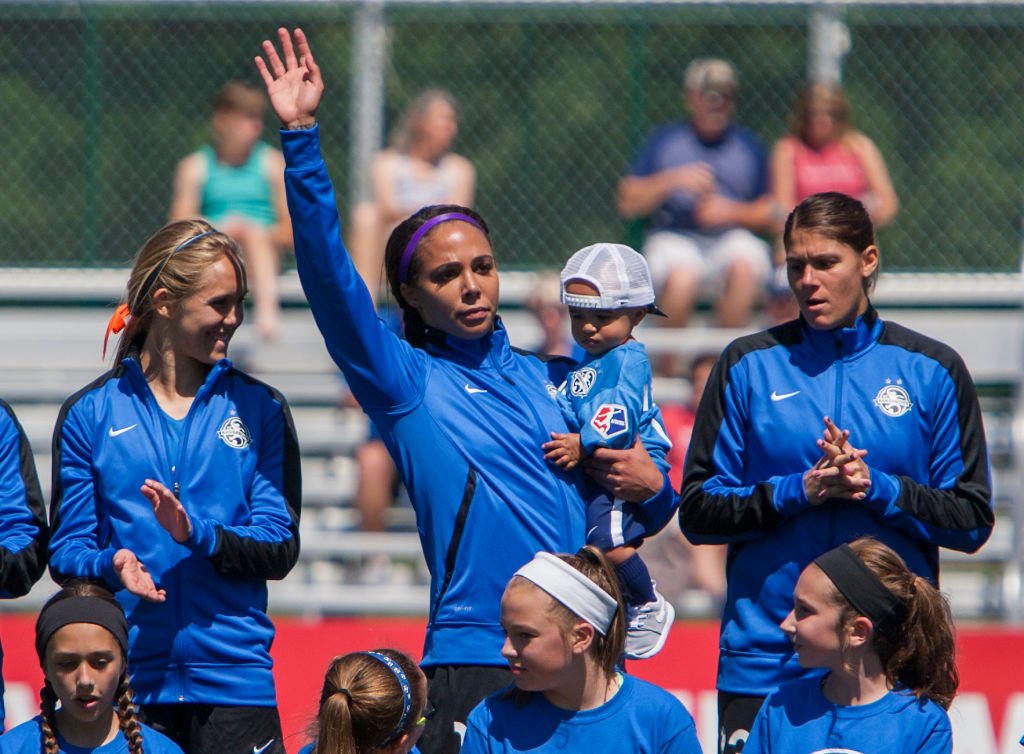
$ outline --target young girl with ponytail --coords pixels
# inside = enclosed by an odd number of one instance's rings
[[[372,751],[384,754],[403,754],[413,750],[433,712],[427,709],[426,692],[426,677],[416,664],[402,652],[390,649],[379,649],[374,651],[356,652],[335,658],[327,670],[321,695],[318,715],[313,732],[314,741],[301,750],[299,754],[361,754]]]
[[[675,697],[652,684],[620,672],[616,666],[624,651],[626,632],[625,610],[615,573],[600,549],[587,545],[575,555],[554,555],[542,551],[513,575],[501,601],[501,619],[506,638],[502,652],[514,676],[514,685],[487,698],[469,714],[462,754],[512,754],[520,752],[586,752],[590,754],[619,754],[623,752],[671,752],[675,754],[701,754],[692,717]]]
[[[136,715],[127,667],[128,630],[123,610],[108,590],[90,583],[73,582],[53,596],[42,608],[36,624],[36,649],[44,675],[40,706],[41,714],[0,737],[0,754],[123,754],[182,754],[181,749],[169,739],[139,722]]]
[[[952,751],[951,730],[947,712],[958,687],[953,624],[946,599],[925,579],[911,572],[897,552],[873,538],[862,538],[824,553],[801,573],[794,594],[794,607],[780,626],[793,642],[801,667],[828,669],[825,675],[787,683],[768,697],[757,716],[743,753],[839,751],[879,754],[917,752],[947,754]]]

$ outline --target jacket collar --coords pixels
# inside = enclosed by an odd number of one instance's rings
[[[806,341],[829,358],[852,356],[866,349],[879,339],[883,325],[874,307],[869,304],[867,311],[856,320],[852,327],[843,327],[822,331],[811,328],[801,316],[800,320]]]
[[[132,350],[122,359],[120,366],[124,373],[141,387],[145,386],[148,390],[148,385],[139,360],[138,350]],[[232,363],[230,359],[224,358],[215,363],[211,368],[197,393],[197,397],[210,389],[210,387],[218,381],[222,375],[232,368]]]
[[[488,334],[476,339],[461,339],[436,330],[429,331],[425,348],[429,353],[468,367],[483,368],[485,363],[489,358],[495,367],[505,366],[513,359],[506,329],[499,317],[495,317],[495,328]]]

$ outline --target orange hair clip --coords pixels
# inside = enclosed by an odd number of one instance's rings
[[[105,360],[108,341],[111,334],[119,334],[127,325],[127,319],[131,316],[128,304],[123,302],[115,310],[108,323],[103,343],[102,359]]]

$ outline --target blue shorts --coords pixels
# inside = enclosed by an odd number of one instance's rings
[[[588,496],[586,515],[586,542],[605,551],[622,546],[636,546],[645,538],[654,534],[644,522],[642,506],[637,504],[613,498],[609,493],[595,485],[588,485],[587,492],[593,494]]]

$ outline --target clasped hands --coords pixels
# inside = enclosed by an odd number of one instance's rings
[[[822,504],[827,498],[840,498],[857,501],[864,500],[871,485],[870,469],[863,460],[868,450],[855,448],[849,441],[850,435],[849,430],[840,430],[829,417],[824,417],[824,430],[823,437],[817,440],[816,445],[823,455],[815,465],[804,474],[804,487],[808,501],[813,505]]]
[[[155,516],[160,525],[180,544],[188,540],[192,532],[191,522],[180,500],[163,484],[155,480],[147,479],[140,489],[151,505]],[[123,548],[115,553],[113,561],[114,569],[125,588],[131,593],[147,601],[158,602],[166,602],[166,590],[157,588],[151,574],[131,549]]]

